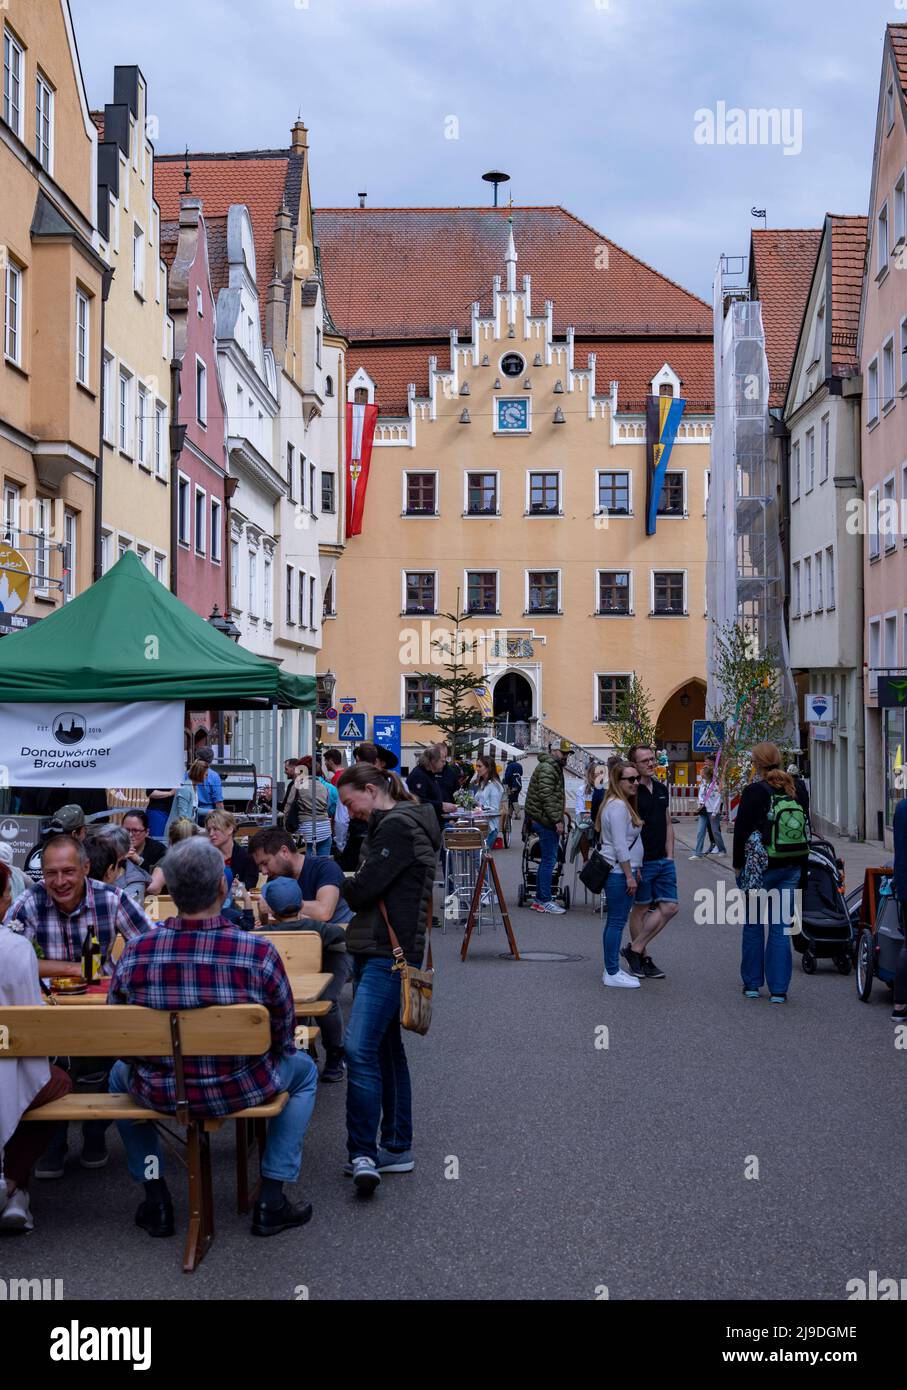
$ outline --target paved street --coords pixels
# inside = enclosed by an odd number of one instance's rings
[[[344,1086],[324,1088],[311,1126],[300,1189],[315,1203],[315,1218],[305,1231],[255,1241],[233,1208],[232,1139],[216,1135],[217,1241],[195,1276],[181,1274],[181,1240],[151,1241],[131,1224],[136,1197],[117,1137],[106,1172],[72,1171],[63,1182],[34,1184],[35,1234],[0,1244],[1,1277],[62,1277],[67,1298],[299,1298],[305,1285],[311,1299],[402,1298],[593,1299],[605,1284],[611,1298],[841,1299],[849,1278],[905,1274],[903,1228],[898,1218],[904,1139],[903,1102],[907,1053],[894,1050],[887,991],[877,985],[869,1006],[858,1003],[853,982],[822,961],[815,977],[805,977],[797,959],[788,1006],[744,1002],[740,990],[737,928],[692,925],[691,893],[730,871],[718,862],[691,863],[678,847],[682,910],[653,953],[668,977],[628,992],[603,989],[599,919],[580,905],[562,919],[514,909],[513,920],[521,949],[562,949],[584,958],[570,963],[513,963],[500,959],[504,932],[483,933],[461,965],[458,931],[436,938],[436,1012],[432,1033],[407,1043],[414,1075],[418,1166],[413,1176],[387,1176],[371,1204],[357,1202],[342,1175]],[[506,891],[515,902],[520,849],[497,856]],[[851,883],[879,854],[866,846],[847,847]],[[170,1174],[180,1223],[185,1213],[185,1188],[174,1163]],[[743,1176],[749,1156],[759,1159],[759,1180]],[[609,1028],[609,1049],[596,1048],[596,1029]],[[678,828],[681,841],[691,841],[689,822]]]

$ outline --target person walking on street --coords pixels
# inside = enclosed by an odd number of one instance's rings
[[[902,931],[907,923],[907,797],[899,801],[895,809],[893,823],[894,875],[894,894],[897,902]],[[892,1017],[895,1022],[907,1022],[907,936],[896,961]]]
[[[525,805],[526,822],[533,825],[538,836],[541,854],[537,875],[536,901],[531,905],[532,910],[563,915],[565,908],[552,900],[552,880],[557,857],[559,838],[563,835],[566,796],[563,771],[570,745],[563,740],[559,748],[539,755],[537,765],[530,779]]]
[[[620,950],[623,928],[628,919],[639,884],[643,860],[642,819],[637,808],[639,773],[631,763],[617,762],[610,770],[608,787],[596,821],[596,829],[600,838],[602,855],[612,867],[605,886],[607,917],[603,933],[604,965],[603,983],[609,987],[640,988],[640,982],[635,974],[620,968]]]
[[[370,1197],[380,1183],[382,1173],[405,1173],[414,1169],[411,1083],[400,1027],[401,983],[388,926],[389,922],[407,962],[422,965],[426,928],[431,920],[433,887],[441,833],[434,807],[416,802],[395,774],[362,764],[344,771],[337,788],[352,817],[369,823],[364,858],[354,877],[345,879],[341,892],[355,914],[347,927],[347,949],[352,959],[356,990],[346,1033],[348,1175],[352,1176],[358,1196]]]
[[[785,1003],[792,973],[792,953],[789,928],[795,920],[795,896],[808,860],[809,846],[809,798],[804,782],[781,769],[781,753],[774,743],[764,741],[752,748],[753,780],[742,791],[734,827],[733,860],[738,889],[746,889],[746,921],[743,927],[741,973],[745,998],[758,998],[762,983],[767,982],[772,1003]],[[747,844],[755,833],[760,838],[767,861],[759,884],[741,882],[741,874],[747,862]]]
[[[698,781],[699,824],[695,852],[689,856],[691,860],[703,857],[705,836],[708,832],[711,844],[708,855],[722,855],[727,853],[720,828],[721,791],[714,779],[714,765],[708,761],[704,765]]]
[[[632,974],[648,978],[665,978],[664,973],[654,962],[647,951],[651,943],[678,911],[677,879],[674,858],[674,834],[669,812],[669,795],[666,785],[654,777],[656,750],[649,745],[634,745],[628,751],[628,761],[634,765],[639,775],[637,791],[637,809],[643,821],[642,836],[644,852],[640,883],[629,923],[630,943],[621,951]]]

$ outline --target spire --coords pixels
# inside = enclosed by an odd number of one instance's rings
[[[505,256],[507,283],[507,291],[516,291],[516,270],[517,254],[514,241],[512,208],[513,200],[511,194],[510,201],[510,215],[508,220],[509,226],[507,250]]]

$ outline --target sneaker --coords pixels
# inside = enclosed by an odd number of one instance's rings
[[[34,1222],[30,1211],[29,1198],[27,1191],[18,1188],[7,1201],[0,1218],[0,1230],[3,1234],[14,1233],[26,1233],[34,1230]]]
[[[770,994],[770,1003],[777,1004],[782,1004],[786,1003],[786,995],[780,994]]]
[[[643,956],[642,969],[643,977],[650,979],[666,979],[665,972],[656,965],[649,955]]]
[[[357,1156],[352,1161],[352,1175],[358,1197],[370,1197],[381,1183],[381,1178],[374,1160],[365,1156]]]
[[[748,999],[756,999],[760,998],[760,991],[756,989],[744,989],[743,992],[744,997]]]
[[[531,905],[532,909],[539,912],[554,914],[564,914],[566,909],[552,900],[544,903],[536,902]]]
[[[411,1150],[396,1152],[379,1148],[377,1166],[378,1173],[407,1173],[413,1171],[415,1165]]]
[[[341,1082],[345,1079],[346,1071],[344,1059],[342,1053],[328,1058],[319,1078],[321,1083],[334,1083]]]
[[[640,980],[634,976],[629,974],[622,970],[618,970],[615,974],[611,975],[607,971],[603,974],[602,979],[604,985],[612,987],[625,988],[640,988]]]
[[[718,850],[717,846],[711,849],[706,853],[711,856],[721,857],[727,851]]]
[[[690,861],[699,860],[702,856],[696,853],[691,853],[688,857]]]
[[[899,1010],[896,1006],[892,1010],[891,1017],[894,1022],[907,1023],[907,1008],[902,1008]],[[0,1204],[2,1204],[2,1194],[0,1194]]]
[[[109,1158],[105,1139],[103,1137],[98,1141],[84,1143],[80,1161],[82,1167],[88,1169],[99,1169],[107,1165]]]
[[[627,972],[635,977],[643,977],[645,973],[643,966],[643,956],[628,946],[622,948],[620,953],[627,963]]]
[[[62,1144],[54,1142],[46,1151],[38,1161],[33,1171],[33,1176],[40,1180],[47,1180],[63,1178],[65,1169],[65,1164],[68,1151],[65,1139]]]

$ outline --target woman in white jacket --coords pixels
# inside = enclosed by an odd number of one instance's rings
[[[699,826],[695,850],[690,859],[697,859],[703,856],[705,836],[707,831],[712,843],[708,855],[722,855],[727,852],[720,829],[721,792],[714,778],[714,763],[705,763],[699,778],[698,793],[699,813]]]
[[[486,840],[486,846],[489,850],[493,849],[499,834],[501,805],[504,793],[502,785],[498,777],[494,759],[486,754],[477,758],[475,775],[473,785],[478,806],[488,814],[489,830]]]
[[[612,868],[605,886],[608,912],[603,937],[605,969],[602,979],[606,987],[639,988],[640,980],[620,967],[620,951],[622,934],[633,904],[644,852],[641,836],[642,820],[636,808],[638,772],[632,764],[620,761],[611,767],[608,789],[596,820],[596,828],[600,835],[602,855]]]

